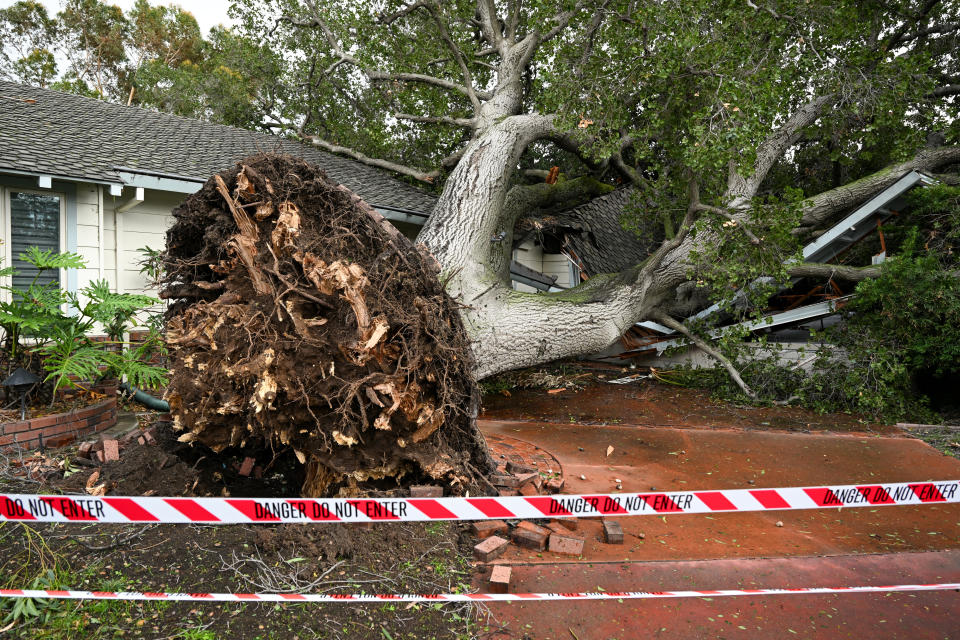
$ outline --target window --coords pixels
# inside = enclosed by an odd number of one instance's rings
[[[5,189],[0,203],[3,214],[0,219],[4,223],[0,227],[5,241],[0,250],[2,258],[2,266],[12,266],[17,269],[17,274],[8,283],[19,289],[28,287],[37,275],[37,270],[31,265],[18,258],[29,246],[36,246],[43,250],[62,251],[64,247],[62,230],[64,225],[64,199],[61,195],[11,188]],[[46,271],[36,284],[52,282],[60,284],[62,275],[59,271]]]

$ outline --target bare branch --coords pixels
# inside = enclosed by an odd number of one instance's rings
[[[685,325],[664,313],[656,311],[652,315],[656,321],[679,332],[699,348],[719,362],[727,371],[731,378],[751,400],[757,400],[757,395],[742,378],[733,363],[706,341],[689,331]]]
[[[419,8],[428,8],[430,3],[426,0],[419,0],[419,1],[409,5],[399,10],[392,14],[386,15],[381,15],[378,20],[382,25],[390,25],[398,19],[407,15]]]
[[[418,83],[431,85],[459,92],[468,97],[473,93],[475,97],[486,100],[492,97],[489,92],[475,90],[454,82],[428,75],[415,73],[392,73],[375,70],[368,70],[364,69],[364,72],[372,82],[387,82],[394,81]]]
[[[463,75],[464,83],[467,93],[475,112],[479,113],[481,106],[473,85],[473,79],[465,60],[463,54],[450,35],[448,30],[439,12],[439,8],[435,3],[431,2],[425,6],[432,16],[440,34],[441,38],[445,43],[459,66]]]
[[[312,13],[312,20],[305,22],[295,22],[289,18],[284,19],[300,26],[319,27],[338,60],[327,67],[326,73],[330,73],[339,65],[346,63],[352,64],[358,68],[373,82],[382,82],[397,81],[426,84],[459,92],[468,97],[476,110],[479,108],[478,98],[486,100],[491,97],[490,93],[478,91],[469,84],[463,85],[447,80],[424,74],[414,73],[397,73],[365,68],[357,58],[347,53],[323,18],[321,13],[313,2],[307,0],[307,4]],[[429,7],[427,2],[419,2],[407,8],[406,14],[420,6]],[[465,77],[470,78],[468,70]]]
[[[476,118],[456,118],[449,116],[425,116],[401,113],[395,113],[394,116],[398,119],[407,120],[416,122],[433,123],[442,123],[472,129],[476,127]]]
[[[371,158],[356,150],[336,145],[313,135],[302,135],[310,143],[329,152],[350,157],[364,164],[396,172],[431,184],[440,174],[439,170],[427,171],[381,159]]]
[[[740,218],[736,217],[726,210],[721,208],[701,203],[697,205],[697,210],[710,212],[723,217],[737,227],[749,238],[751,243],[755,245],[760,245],[761,241],[748,227]]]

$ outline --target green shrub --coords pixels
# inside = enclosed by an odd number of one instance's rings
[[[45,271],[85,267],[83,259],[75,253],[56,253],[31,247],[19,258],[37,268],[37,274],[26,288],[2,287],[8,294],[8,300],[0,302],[0,328],[3,332],[3,349],[8,372],[19,365],[40,374],[53,399],[60,388],[77,385],[78,381],[117,377],[125,379],[136,387],[153,388],[166,383],[166,369],[149,364],[152,357],[163,348],[155,327],[143,344],[131,345],[122,339],[126,331],[137,324],[137,314],[159,302],[149,296],[111,292],[106,280],[94,281],[76,293],[68,291],[42,277]],[[93,340],[90,335],[99,329],[107,334],[107,340]],[[17,272],[13,267],[0,271],[0,275],[11,276]]]

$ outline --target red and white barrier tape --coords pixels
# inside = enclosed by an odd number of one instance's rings
[[[674,514],[894,506],[960,502],[960,480],[935,482],[671,492],[541,496],[353,499],[347,498],[314,499],[300,498],[214,498],[108,497],[0,494],[0,520],[40,522],[170,523],[236,524],[243,523],[380,522],[584,517],[599,516],[637,516]]]
[[[940,583],[936,584],[912,584],[877,586],[748,589],[732,590],[698,590],[643,592],[522,593],[373,594],[307,594],[285,593],[175,593],[153,592],[112,592],[61,590],[30,590],[0,589],[0,598],[34,598],[47,599],[168,601],[287,602],[419,602],[427,603],[535,600],[602,600],[721,597],[730,596],[763,596],[767,595],[858,593],[952,590],[960,590],[960,583]]]

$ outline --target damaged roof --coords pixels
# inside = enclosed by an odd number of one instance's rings
[[[553,214],[524,219],[520,225],[520,233],[524,236],[549,234],[566,240],[566,246],[573,251],[582,263],[588,276],[601,273],[618,272],[643,261],[663,239],[663,231],[657,220],[652,220],[644,226],[641,234],[624,228],[621,221],[626,208],[630,206],[634,191],[629,188],[622,188],[594,199],[580,206]]]
[[[435,198],[381,170],[325,152],[309,145],[271,135],[134,107],[110,103],[77,95],[0,80],[0,169],[96,182],[121,183],[118,168],[203,181],[247,156],[268,151],[285,153],[322,167],[331,179],[346,186],[374,206],[402,209],[427,214],[433,209]]]

